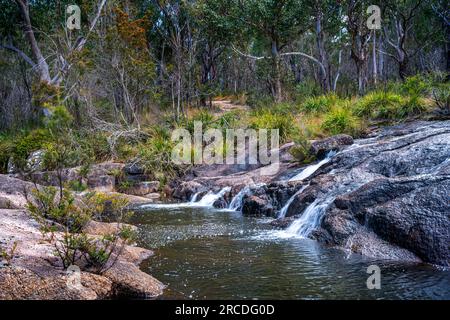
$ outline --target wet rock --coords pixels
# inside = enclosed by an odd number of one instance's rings
[[[125,165],[123,169],[126,174],[131,175],[143,175],[145,170],[144,169],[142,166],[135,162],[134,163],[130,163]]]
[[[202,192],[207,192],[209,189],[209,187],[195,181],[186,181],[188,182],[183,182],[176,187],[173,192],[172,195],[174,198],[179,199],[185,201],[189,201],[195,193]]]
[[[323,215],[322,222],[310,236],[324,242],[340,246],[373,257],[425,262],[442,265],[450,265],[448,245],[450,241],[450,203],[448,195],[450,194],[450,121],[416,122],[382,129],[368,139],[356,140],[354,145],[337,154],[311,181],[309,187],[296,197],[288,211],[288,215],[304,211],[308,203],[315,199],[322,200],[333,199]]]
[[[328,152],[333,151],[338,151],[342,149],[342,147],[352,145],[354,141],[352,137],[344,134],[339,134],[341,135],[336,135],[322,140],[316,141],[311,144],[311,148],[310,152],[315,155],[319,159],[324,158]]]
[[[286,229],[300,216],[293,216],[289,217],[281,218],[271,221],[270,224],[270,225],[278,229]]]
[[[253,195],[249,196],[245,196],[243,200],[242,211],[242,215],[265,216],[270,217],[275,215],[276,211],[270,202],[267,198],[263,198]]]

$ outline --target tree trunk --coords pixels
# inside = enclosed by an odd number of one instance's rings
[[[49,71],[49,67],[39,47],[32,28],[31,21],[29,13],[29,5],[27,0],[16,0],[16,2],[19,6],[24,22],[24,28],[25,34],[30,44],[31,50],[36,63],[36,67],[39,73],[40,81],[44,82],[47,84],[51,84],[51,79]]]
[[[317,4],[316,15],[316,39],[319,57],[319,61],[322,63],[323,67],[320,72],[320,83],[322,88],[324,92],[329,92],[331,87],[329,69],[330,71],[328,57],[325,47],[325,39],[324,41],[325,36],[323,30],[322,24],[323,18],[323,14],[322,9],[319,4]]]
[[[278,47],[276,41],[272,41],[272,51],[273,67],[274,89],[274,98],[277,103],[281,102],[283,98],[282,95],[281,71],[281,67],[280,58]]]

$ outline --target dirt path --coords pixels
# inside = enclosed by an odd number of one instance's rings
[[[228,100],[213,100],[212,103],[215,108],[216,109],[214,113],[216,116],[220,116],[228,112],[234,111],[237,110],[242,110],[244,111],[249,109],[250,107],[246,105],[240,105],[232,103],[232,101]]]

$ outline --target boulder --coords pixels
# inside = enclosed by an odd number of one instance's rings
[[[122,223],[114,223],[100,222],[92,220],[91,220],[84,226],[83,231],[88,234],[93,235],[103,236],[112,234],[116,234],[120,232],[121,228],[126,227],[128,227],[135,231],[137,231],[137,227],[130,225]]]
[[[243,197],[242,214],[244,215],[261,216],[265,216],[269,217],[274,216],[276,212],[274,208],[270,202],[268,198],[263,198],[253,195]]]
[[[161,295],[165,286],[158,280],[140,270],[136,265],[132,263],[119,261],[111,268],[104,273],[104,276],[111,280],[120,296],[127,297],[153,298]]]
[[[158,191],[160,187],[160,182],[158,181],[145,181],[141,182],[133,183],[133,185],[125,190],[125,193],[138,196],[146,196],[147,194],[154,193],[158,192]]]
[[[322,159],[331,151],[338,151],[342,149],[342,147],[352,145],[354,141],[352,137],[344,134],[339,134],[341,135],[336,135],[325,139],[312,142],[310,152],[315,155],[318,159]]]
[[[6,268],[0,268],[0,300],[85,300],[104,299],[113,295],[113,288],[112,281],[105,277],[85,272],[81,272],[80,277],[80,286],[68,286],[70,283],[68,276],[64,273],[56,274],[52,276],[41,276],[34,272],[28,269],[19,267],[8,267]]]
[[[293,199],[286,216],[301,215],[309,205],[315,201],[321,209],[313,212],[318,218],[309,221],[313,230],[308,236],[323,242],[376,258],[421,261],[439,265],[450,266],[450,259],[448,245],[450,241],[450,146],[450,121],[436,121],[424,122],[418,121],[381,129],[369,138],[356,140],[354,145],[339,152],[311,178],[307,187]]]
[[[129,163],[125,165],[123,169],[126,174],[129,175],[143,175],[145,170],[144,169],[143,167],[136,162],[132,162],[134,163]]]

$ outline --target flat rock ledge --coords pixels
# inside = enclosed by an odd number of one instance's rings
[[[165,286],[155,278],[139,269],[139,264],[153,255],[153,251],[133,246],[125,246],[116,264],[101,275],[81,271],[80,280],[80,286],[70,286],[70,280],[74,278],[62,269],[57,258],[53,255],[53,247],[42,239],[38,224],[31,218],[25,209],[0,209],[0,244],[8,253],[15,242],[17,246],[10,262],[0,261],[0,300],[18,299],[61,300],[84,300],[107,299],[118,297],[141,298],[154,298],[161,295]],[[92,222],[87,227],[87,232],[93,236],[100,236],[118,228],[117,223]]]

